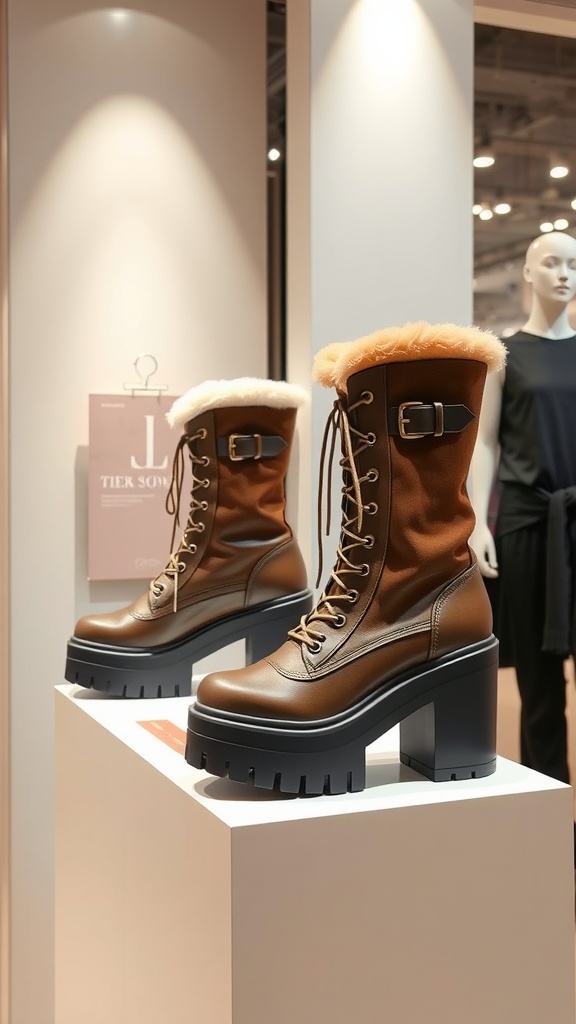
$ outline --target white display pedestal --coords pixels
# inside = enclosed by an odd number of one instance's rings
[[[490,779],[434,784],[398,763],[391,735],[370,749],[366,791],[344,796],[297,798],[256,791],[193,769],[159,737],[185,727],[189,698],[132,702],[96,699],[72,685],[57,689],[56,1024],[428,1024],[574,1024],[574,921],[571,789],[503,759]],[[138,722],[155,721],[156,736]]]

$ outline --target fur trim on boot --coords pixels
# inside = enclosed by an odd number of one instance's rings
[[[181,427],[190,420],[203,413],[212,409],[227,407],[256,406],[264,406],[281,409],[301,407],[308,399],[307,392],[299,386],[280,381],[246,377],[230,380],[208,380],[191,389],[175,401],[165,417],[172,428]]]
[[[339,358],[344,350],[349,346],[350,342],[335,342],[324,347],[316,354],[314,362],[313,373],[313,379],[327,388],[336,387],[335,368]]]
[[[317,354],[314,365],[314,378],[327,386],[336,386],[342,393],[347,391],[346,382],[351,375],[378,363],[393,363],[429,359],[469,359],[486,363],[489,372],[501,369],[505,361],[505,347],[494,334],[472,327],[462,327],[452,324],[431,324],[421,321],[380,330],[351,342],[340,343],[336,354],[336,345],[328,346]]]

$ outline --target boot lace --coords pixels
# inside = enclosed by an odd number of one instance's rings
[[[371,404],[374,395],[366,390],[358,400],[347,409],[341,399],[337,399],[326,423],[321,450],[318,501],[318,537],[319,559],[317,587],[321,578],[323,566],[322,505],[326,457],[329,436],[330,444],[328,463],[326,535],[330,532],[331,508],[331,480],[336,438],[339,431],[342,438],[343,456],[339,462],[343,472],[343,509],[340,540],[337,550],[336,564],[329,577],[327,585],[313,610],[303,617],[295,628],[289,631],[288,636],[297,642],[306,646],[310,653],[318,653],[327,636],[322,632],[322,623],[341,629],[347,621],[341,605],[355,604],[360,592],[349,587],[345,578],[351,575],[366,576],[370,570],[367,562],[359,565],[352,561],[351,555],[358,547],[371,548],[374,543],[374,536],[361,536],[364,514],[373,514],[377,509],[375,503],[364,504],[361,489],[362,482],[377,480],[377,469],[371,469],[363,476],[359,475],[355,459],[367,448],[375,444],[377,436],[372,432],[366,434],[355,428],[350,422],[349,413],[359,406]]]
[[[167,565],[162,571],[150,584],[150,592],[156,597],[160,596],[165,586],[160,580],[163,575],[173,578],[173,613],[178,610],[178,576],[187,568],[181,557],[184,553],[195,554],[198,545],[190,541],[190,535],[204,532],[205,526],[204,522],[195,522],[197,512],[206,511],[208,504],[205,500],[199,500],[195,493],[198,488],[207,488],[210,482],[208,478],[200,479],[195,475],[195,466],[209,466],[209,456],[199,456],[194,453],[192,447],[193,442],[205,438],[207,434],[206,428],[201,428],[193,435],[182,434],[173,457],[171,484],[166,499],[166,512],[174,517],[170,547],[173,552]],[[184,450],[187,446],[192,469],[191,499],[187,522],[178,547],[174,550],[176,531],[180,524],[180,506],[185,464]]]

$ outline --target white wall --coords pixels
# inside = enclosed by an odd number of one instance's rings
[[[143,587],[85,583],[84,493],[89,392],[117,392],[133,377],[132,362],[144,350],[156,355],[159,378],[177,395],[205,378],[266,374],[265,234],[265,0],[133,0],[117,11],[96,0],[9,0],[11,409],[12,805],[12,1024],[52,1024],[53,906],[52,690],[62,679],[66,642],[77,616],[92,607],[113,606]]]
[[[288,113],[289,317],[291,364],[298,371],[322,345],[359,336],[383,327],[421,319],[469,324],[472,314],[473,238],[472,232],[473,0],[294,0],[288,4]],[[334,396],[316,386],[311,426],[311,447],[303,439],[302,450],[311,451],[312,479],[316,479],[321,433]],[[315,523],[315,482],[307,497],[310,523]],[[312,330],[302,330],[304,308],[308,310]]]

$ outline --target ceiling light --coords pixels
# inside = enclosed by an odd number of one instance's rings
[[[507,214],[511,212],[511,204],[504,202],[498,202],[493,208],[494,213],[501,215]]]
[[[549,171],[550,177],[557,179],[566,177],[569,173],[569,168],[565,160],[557,155],[554,155],[550,161],[550,167]]]
[[[484,208],[482,204],[477,203],[473,205],[472,210],[474,216],[478,216],[482,210]],[[576,204],[576,199],[574,201]]]
[[[571,201],[571,205],[572,209],[576,210],[576,198],[575,198]]]
[[[540,231],[544,233],[546,233],[554,230],[554,226],[552,222],[544,222],[540,224]]]
[[[480,212],[478,217],[482,220],[489,220],[493,218],[493,213],[491,209],[485,206]]]
[[[281,156],[281,152],[275,147],[272,147],[268,152],[268,159],[273,162],[279,160]]]
[[[554,229],[561,231],[567,229],[569,225],[569,221],[564,218],[559,218],[554,221]]]
[[[486,168],[492,166],[495,162],[495,156],[492,147],[488,144],[483,144],[477,149],[476,154],[473,160],[473,166],[476,168]]]

